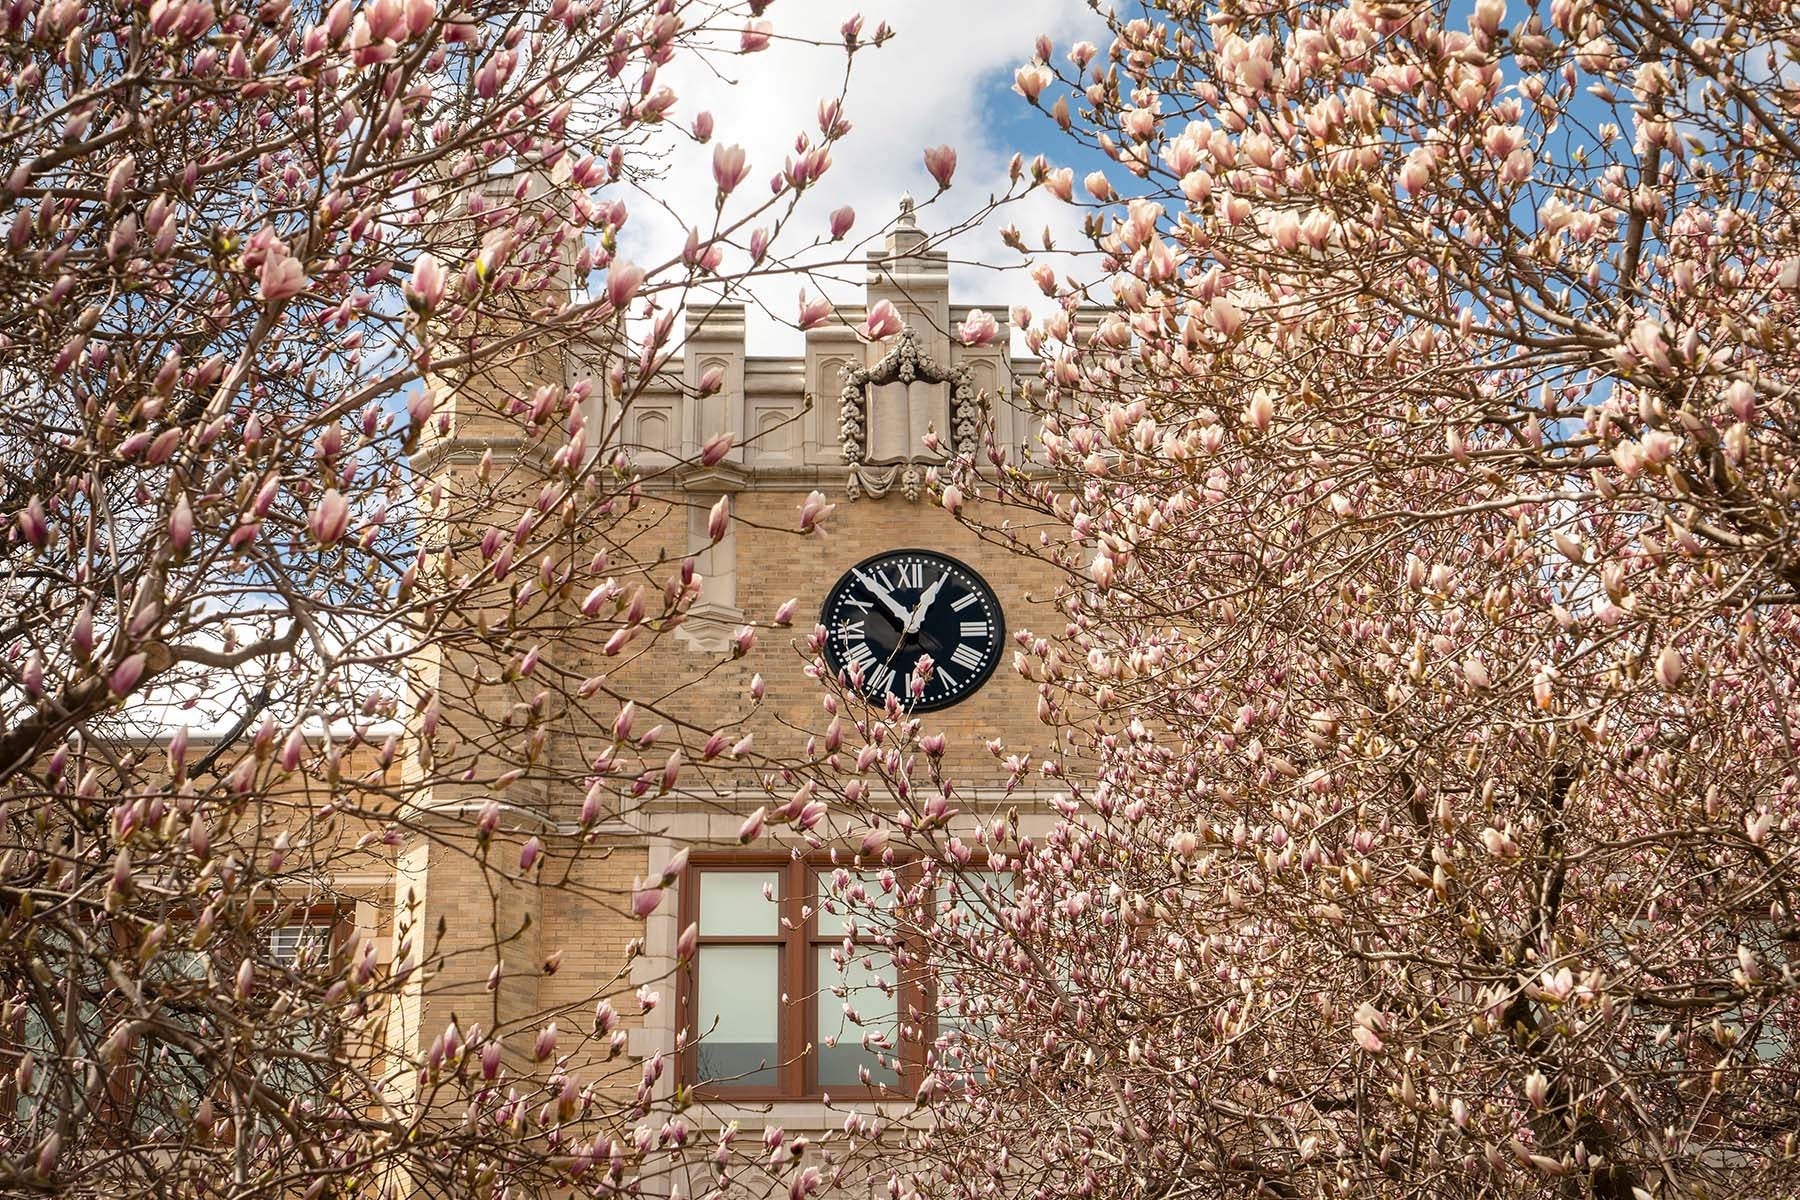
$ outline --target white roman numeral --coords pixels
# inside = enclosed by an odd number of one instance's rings
[[[868,689],[874,691],[891,692],[896,674],[892,667],[885,664],[879,664],[868,675]]]
[[[967,592],[951,603],[951,608],[955,611],[961,611],[978,601],[978,594],[971,592]]]
[[[874,602],[847,593],[844,597],[844,603],[856,608],[865,613],[869,612],[872,608]]]
[[[940,665],[935,673],[946,691],[954,691],[960,686],[959,681]]]
[[[846,666],[860,669],[866,672],[875,662],[875,655],[866,642],[858,642],[847,654]]]
[[[982,654],[968,645],[959,643],[949,657],[952,662],[969,669],[977,668],[982,664],[983,658]]]
[[[923,584],[923,564],[915,562],[903,562],[896,565],[899,580],[898,587],[921,588]]]
[[[965,621],[960,623],[960,635],[964,638],[973,638],[986,639],[990,637],[990,627],[987,621]]]
[[[846,641],[859,639],[863,636],[865,629],[865,620],[860,619],[853,621],[846,620],[840,623],[837,631],[839,636]]]

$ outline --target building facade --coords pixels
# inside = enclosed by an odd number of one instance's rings
[[[507,796],[500,839],[540,838],[562,886],[497,882],[444,836],[418,833],[396,851],[396,943],[426,944],[432,965],[391,1016],[392,1036],[420,1056],[449,1013],[497,1029],[566,1009],[583,1022],[596,992],[620,994],[624,1075],[660,1062],[659,1090],[698,1086],[714,1118],[802,1131],[838,1125],[845,1096],[865,1105],[911,1097],[922,1063],[891,1034],[893,1025],[930,1008],[919,984],[875,963],[842,967],[842,929],[820,897],[818,874],[853,830],[810,847],[777,836],[739,845],[745,816],[771,803],[771,778],[755,769],[713,770],[667,791],[655,787],[597,825],[583,823],[577,775],[617,743],[618,695],[644,702],[636,729],[658,722],[693,761],[708,730],[749,737],[772,756],[802,756],[831,723],[804,643],[816,620],[827,629],[829,661],[850,668],[874,697],[907,691],[908,668],[930,653],[920,698],[924,727],[944,735],[943,771],[957,781],[958,821],[971,828],[1010,808],[1035,811],[996,752],[1042,748],[1035,685],[1011,670],[1010,638],[1025,630],[1060,630],[1053,579],[1042,566],[961,524],[932,497],[927,474],[949,448],[973,449],[985,421],[1016,463],[1027,458],[1035,430],[1025,396],[1038,364],[1011,358],[1006,330],[986,345],[965,345],[954,332],[972,307],[950,303],[949,265],[903,204],[900,220],[867,261],[865,299],[807,334],[803,355],[771,359],[747,354],[741,305],[688,313],[683,351],[654,384],[621,406],[590,398],[588,416],[623,453],[618,468],[637,478],[635,507],[624,527],[633,562],[694,562],[700,589],[684,621],[643,646],[563,648],[565,671],[607,680],[590,703],[553,721],[544,752],[569,762],[570,787]],[[491,437],[471,408],[417,465],[450,478],[519,451],[498,421]],[[541,359],[499,388],[525,396],[540,382],[606,374],[596,360]],[[463,829],[484,795],[437,788],[428,802],[448,830]],[[880,342],[863,339],[856,327],[883,300],[901,315],[904,331]],[[821,533],[800,536],[795,513],[814,490],[838,506]],[[746,621],[764,621],[790,598],[798,604],[791,629],[762,629],[747,653],[739,642]],[[642,922],[624,909],[624,896],[666,879],[663,902]],[[741,434],[718,462],[701,461],[707,436],[723,429]],[[722,500],[735,520],[716,542],[707,520]],[[423,684],[448,687],[458,672],[426,663]],[[698,950],[682,962],[676,941],[693,924]]]

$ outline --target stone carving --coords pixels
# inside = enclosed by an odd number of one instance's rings
[[[841,367],[840,429],[842,456],[850,471],[846,489],[852,500],[865,495],[879,498],[898,485],[904,498],[916,502],[923,490],[923,446],[911,447],[904,456],[871,463],[868,454],[868,432],[873,389],[895,383],[906,385],[918,382],[949,385],[949,450],[957,454],[974,454],[978,446],[982,399],[974,384],[969,366],[965,364],[947,368],[920,352],[914,332],[908,324],[899,334],[896,346],[871,367]]]

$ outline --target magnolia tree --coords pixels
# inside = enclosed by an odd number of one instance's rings
[[[640,485],[618,456],[621,414],[675,350],[673,314],[692,285],[728,293],[741,276],[845,233],[847,211],[818,239],[782,235],[849,126],[830,96],[785,163],[749,164],[721,121],[709,194],[658,197],[653,170],[670,144],[711,139],[715,123],[660,82],[688,62],[756,52],[769,44],[768,0],[289,1],[21,2],[0,13],[0,222],[8,246],[0,282],[0,505],[0,1058],[5,1072],[0,1191],[110,1195],[528,1194],[540,1187],[630,1187],[686,1139],[678,1121],[652,1139],[654,1073],[612,1079],[600,1065],[622,1049],[623,975],[586,981],[593,1013],[555,1027],[469,999],[449,1022],[431,998],[446,931],[405,910],[356,926],[350,906],[392,898],[392,848],[420,837],[479,866],[490,898],[519,880],[572,888],[575,871],[543,872],[544,846],[502,823],[500,802],[562,788],[581,798],[582,828],[706,770],[705,731],[633,732],[625,694],[588,670],[673,628],[698,591],[691,563],[642,561],[622,534]],[[693,231],[670,262],[634,264],[616,256],[627,215],[647,196]],[[548,728],[587,707],[600,744],[545,753]],[[495,965],[519,929],[471,900]],[[466,434],[497,450],[452,475],[443,451]],[[423,1010],[443,1023],[405,1042],[388,1027]],[[886,39],[853,18],[834,54]],[[717,429],[698,457],[716,462],[732,435]],[[753,165],[773,180],[739,192]]]
[[[897,1195],[1781,1196],[1800,1188],[1796,854],[1800,847],[1800,544],[1796,543],[1800,287],[1800,30],[1786,5],[1558,1],[1541,7],[1263,3],[1202,7],[1166,0],[1144,19],[1114,19],[1110,47],[1040,45],[1016,86],[1105,165],[1086,177],[1038,163],[1040,185],[1087,208],[1103,284],[1089,292],[1036,267],[1059,311],[1029,333],[1048,358],[1041,461],[957,463],[938,494],[953,512],[978,495],[1014,506],[987,534],[1064,569],[1066,627],[1020,633],[1016,669],[1039,683],[1059,818],[1047,832],[1010,813],[957,840],[958,781],[941,778],[931,721],[871,712],[871,739],[838,799],[875,819],[865,858],[923,861],[884,878],[900,918],[867,921],[866,953],[934,963],[948,1019],[900,1028],[930,1042],[929,1120],[891,1180]]]

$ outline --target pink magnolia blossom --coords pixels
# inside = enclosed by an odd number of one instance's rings
[[[1035,105],[1045,89],[1055,77],[1048,67],[1035,63],[1017,68],[1014,77],[1014,90]]]
[[[823,523],[836,508],[836,504],[828,502],[823,492],[815,490],[810,492],[800,506],[799,521],[799,529],[802,533],[811,532],[816,529],[822,531]]]
[[[647,276],[645,270],[635,264],[621,261],[613,263],[609,270],[606,283],[607,300],[615,310],[623,310],[638,292]]]
[[[747,178],[750,168],[744,148],[738,145],[719,144],[713,148],[712,169],[716,185],[721,196],[729,195]]]
[[[885,299],[878,299],[870,309],[859,331],[864,338],[870,341],[881,341],[898,334],[904,326],[902,320],[892,303]]]
[[[855,218],[854,209],[848,206],[844,206],[831,211],[829,218],[829,227],[830,235],[833,240],[841,239],[853,225]]]
[[[959,335],[964,344],[971,346],[983,346],[992,342],[1000,332],[998,324],[992,315],[979,307],[970,311],[958,328]]]
[[[427,252],[420,255],[414,262],[407,288],[408,301],[417,310],[427,312],[435,311],[441,304],[446,293],[448,278],[442,266],[433,254]]]
[[[274,303],[290,299],[307,289],[311,283],[303,263],[289,255],[284,247],[277,243],[268,252],[259,271],[258,297],[265,302]]]
[[[803,290],[799,294],[799,328],[803,330],[812,329],[823,323],[831,313],[831,303],[823,297],[813,297]]]

